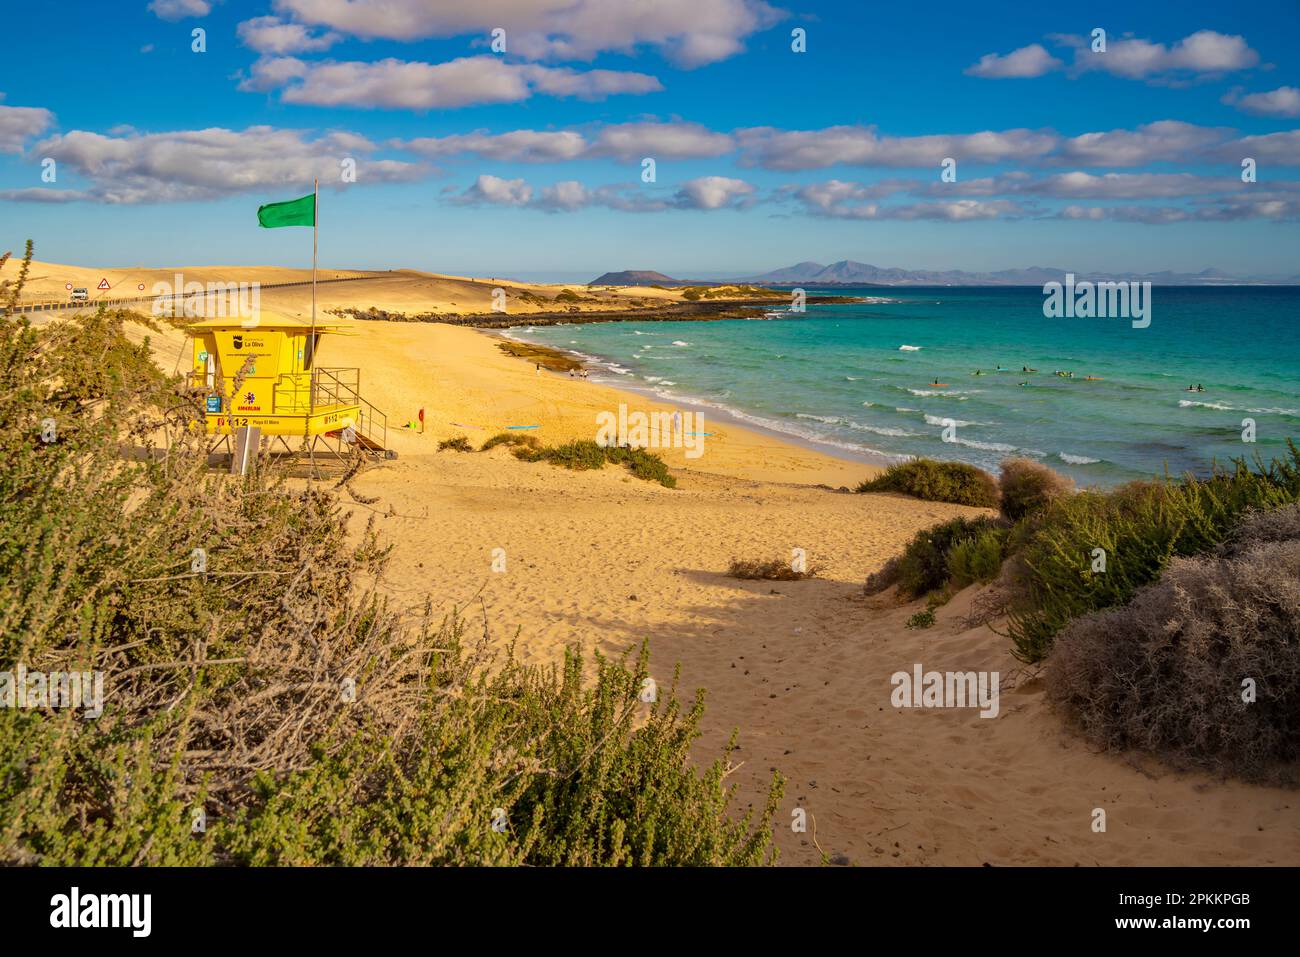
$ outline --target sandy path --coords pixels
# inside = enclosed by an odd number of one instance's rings
[[[742,803],[759,801],[773,766],[790,779],[776,833],[784,864],[815,864],[821,859],[810,837],[789,828],[796,806],[815,816],[820,847],[858,864],[1294,864],[1300,861],[1300,802],[1294,793],[1221,782],[1093,753],[1059,726],[1036,684],[1003,693],[1001,716],[983,720],[971,712],[899,710],[891,708],[889,676],[920,661],[926,669],[1015,671],[1005,640],[983,628],[965,633],[956,625],[970,596],[959,596],[929,631],[908,631],[902,624],[917,607],[874,609],[861,596],[860,581],[922,526],[968,510],[886,496],[865,496],[699,475],[685,476],[677,492],[654,487],[614,470],[585,474],[516,462],[499,450],[485,454],[446,453],[399,462],[366,475],[358,484],[408,517],[386,518],[382,526],[396,546],[393,569],[399,596],[414,603],[432,593],[446,608],[471,602],[502,643],[515,636],[524,661],[554,661],[569,642],[616,654],[650,639],[653,676],[665,687],[680,661],[683,693],[705,686],[709,702],[698,756],[710,761],[734,727],[740,727]],[[801,546],[824,577],[806,582],[739,582],[722,574],[732,557],[781,558]],[[490,571],[492,548],[506,551],[506,573]],[[1093,808],[1107,811],[1107,833],[1091,831]]]

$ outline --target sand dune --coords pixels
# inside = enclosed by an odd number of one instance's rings
[[[508,312],[518,314],[560,310],[584,311],[681,301],[679,291],[640,287],[589,289],[581,285],[525,283],[502,277],[455,277],[407,269],[386,271],[319,269],[319,280],[356,280],[318,285],[318,309],[321,316],[328,309],[371,308],[406,314],[443,313],[491,313],[494,288],[506,291]],[[262,309],[273,315],[309,317],[312,293],[309,286],[277,288],[277,284],[311,282],[311,270],[274,267],[219,266],[160,268],[107,268],[74,266],[33,261],[23,298],[25,302],[67,302],[70,296],[67,286],[87,288],[92,308],[96,300],[154,295],[155,283],[175,284],[179,274],[185,283],[259,283]],[[581,297],[579,302],[555,302],[555,297],[566,289]],[[102,291],[98,286],[105,280],[110,288]],[[10,276],[17,263],[10,261]]]

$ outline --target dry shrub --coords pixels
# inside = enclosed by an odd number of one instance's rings
[[[1157,583],[1139,591],[1128,605],[1079,618],[1058,635],[1048,670],[1048,691],[1052,700],[1090,739],[1106,749],[1151,751],[1178,765],[1201,767],[1255,781],[1295,783],[1300,750],[1300,505],[1250,517],[1215,555],[1174,560]],[[1253,680],[1258,700],[1243,702],[1243,681]]]
[[[810,566],[804,571],[795,571],[790,562],[777,559],[769,561],[737,560],[731,561],[727,574],[735,578],[749,580],[766,580],[789,581],[809,579],[815,577],[818,569]]]
[[[864,595],[871,596],[878,594],[899,582],[900,574],[901,556],[893,556],[878,570],[868,575],[864,585]]]
[[[1003,516],[1013,523],[1043,509],[1053,501],[1074,489],[1073,481],[1040,462],[1026,458],[1007,458],[1001,463],[999,481],[1001,495],[1000,508]]]

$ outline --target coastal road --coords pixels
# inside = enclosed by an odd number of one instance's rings
[[[97,309],[100,305],[116,306],[170,299],[182,299],[210,295],[206,290],[201,292],[177,293],[155,296],[143,296],[106,299],[92,299],[80,302],[49,301],[30,303],[19,303],[14,310],[20,314],[73,310]],[[317,285],[347,282],[385,280],[392,280],[393,275],[378,275],[372,276],[350,277],[318,280]],[[312,284],[310,280],[301,281],[259,284],[259,290],[307,286]],[[237,288],[226,292],[237,292]]]

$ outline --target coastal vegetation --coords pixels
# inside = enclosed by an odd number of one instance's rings
[[[992,583],[989,605],[1003,617],[1014,655],[1025,664],[1046,666],[1052,699],[1064,717],[1103,748],[1141,748],[1181,765],[1205,767],[1255,780],[1294,780],[1300,737],[1300,451],[1289,441],[1289,456],[1266,463],[1239,459],[1206,475],[1133,482],[1108,491],[1073,491],[1070,482],[1041,464],[1013,459],[1002,464],[999,516],[960,517],[919,532],[902,552],[869,577],[864,590],[872,595],[893,587],[904,600],[930,596],[930,609],[966,585]]]
[[[855,490],[860,493],[875,492],[892,492],[932,501],[991,508],[997,507],[999,494],[996,480],[983,470],[962,462],[946,462],[923,458],[917,458],[889,466],[881,475],[861,483]]]
[[[1137,591],[1128,604],[1076,618],[1056,637],[1047,672],[1049,697],[1089,740],[1105,749],[1138,749],[1151,752],[1178,766],[1196,766],[1265,783],[1297,784],[1300,749],[1300,504],[1247,514],[1223,543],[1202,554],[1172,560],[1156,582]]]
[[[732,744],[700,771],[687,758],[704,709],[702,692],[683,705],[674,685],[652,690],[647,648],[618,660],[567,653],[562,667],[529,667],[489,651],[488,622],[473,630],[461,616],[396,610],[381,588],[390,552],[372,523],[352,531],[339,492],[327,484],[296,481],[269,461],[239,478],[209,470],[200,399],[157,370],[147,345],[130,342],[126,328],[143,318],[121,311],[34,326],[7,308],[0,312],[0,671],[94,671],[104,675],[103,711],[97,718],[68,707],[0,707],[0,863],[66,865],[342,864],[753,865],[773,862],[772,823],[783,782],[774,774],[767,798],[746,815],[734,807]]]
[[[531,448],[539,448],[539,441],[534,435],[518,432],[504,431],[496,434],[487,439],[481,446],[480,451],[487,451],[500,445],[505,445],[513,447],[524,446]]]
[[[519,445],[514,450],[515,456],[523,461],[534,462],[542,461],[574,470],[589,470],[602,468],[607,464],[624,465],[637,478],[657,483],[667,488],[676,488],[676,479],[668,470],[666,463],[657,455],[638,448],[602,445],[590,440],[575,440],[556,446]]]

